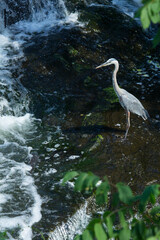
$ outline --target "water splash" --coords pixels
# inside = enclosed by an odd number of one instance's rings
[[[30,16],[30,17],[32,20],[33,21],[39,21],[39,22],[45,19],[50,18],[54,19],[59,18],[64,18],[69,15],[66,7],[63,1],[61,0],[57,1],[59,2],[47,0],[40,1],[38,0],[29,0]]]
[[[0,33],[4,31],[5,26],[4,21],[4,9],[8,9],[8,7],[4,0],[1,0],[0,16]]]
[[[90,216],[87,212],[88,204],[88,202],[87,202],[83,205],[82,205],[80,209],[71,217],[70,217],[66,223],[63,223],[59,226],[52,232],[51,232],[49,236],[49,240],[72,240],[75,236],[75,235],[83,233],[82,232],[82,231],[87,225],[88,224],[91,217]]]
[[[33,132],[33,120],[29,114],[27,114],[21,117],[7,116],[2,116],[0,119],[0,177],[0,190],[1,194],[0,209],[0,231],[6,231],[10,232],[14,231],[14,235],[17,235],[16,239],[25,240],[32,240],[32,225],[41,219],[41,199],[34,184],[34,179],[30,175],[31,167],[23,161],[30,156],[31,147],[26,145],[26,134],[32,136]]]
[[[24,12],[24,20],[22,17],[22,13],[15,24],[11,25],[4,29],[4,15],[0,13],[1,32],[0,37],[0,152],[0,188],[1,192],[0,199],[0,231],[7,231],[10,236],[14,232],[15,239],[24,240],[32,240],[32,226],[41,219],[41,206],[42,202],[33,178],[30,173],[32,168],[27,164],[31,156],[31,152],[30,139],[36,139],[36,121],[30,112],[29,106],[30,102],[29,93],[23,86],[20,81],[23,76],[23,72],[21,69],[21,63],[24,58],[23,49],[24,44],[36,33],[42,33],[48,34],[48,31],[54,28],[77,23],[78,13],[68,13],[63,0],[54,1],[50,0],[31,0],[27,1],[21,0],[10,0],[8,1],[2,0],[2,9],[12,10],[12,17],[14,17],[16,6],[20,7],[20,3],[27,8],[22,9]],[[76,227],[76,217],[72,221]],[[80,216],[85,210],[81,211],[76,216]],[[30,15],[28,19],[26,18],[28,11]],[[72,232],[68,224],[69,232]]]

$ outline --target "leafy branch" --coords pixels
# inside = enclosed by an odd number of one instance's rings
[[[143,6],[136,12],[135,17],[140,17],[141,22],[144,29],[150,28],[148,27],[153,23],[158,25],[160,22],[160,0],[142,0]],[[156,47],[160,42],[160,28],[159,28],[156,35],[153,40],[153,47]]]
[[[102,180],[97,176],[90,172],[89,173],[72,171],[73,172],[69,172],[64,176],[62,184],[64,184],[69,181],[74,181],[74,187],[75,191],[86,192],[94,195],[96,200],[97,205],[103,206],[104,212],[100,214],[99,218],[93,218],[81,236],[76,236],[74,240],[99,240],[114,239],[127,240],[132,239],[139,240],[155,240],[160,239],[160,207],[156,205],[157,199],[160,195],[160,186],[159,184],[147,186],[144,190],[142,194],[138,195],[134,195],[130,187],[120,182],[115,185],[109,182],[106,177]]]

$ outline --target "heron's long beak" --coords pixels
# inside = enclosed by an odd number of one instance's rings
[[[96,67],[96,69],[107,66],[109,64],[104,63]]]

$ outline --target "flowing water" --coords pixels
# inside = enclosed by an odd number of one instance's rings
[[[145,178],[145,170],[152,172],[153,180],[157,181],[156,177],[158,173],[154,174],[155,169],[160,169],[157,161],[160,155],[156,151],[157,142],[159,138],[159,131],[155,131],[149,132],[148,127],[143,123],[144,129],[138,128],[136,120],[132,125],[135,130],[128,144],[123,143],[120,137],[123,133],[119,130],[115,136],[110,129],[116,127],[120,129],[125,127],[119,123],[124,122],[124,115],[122,110],[101,113],[105,122],[110,128],[106,130],[102,129],[104,141],[100,147],[98,141],[94,145],[90,146],[91,135],[84,126],[84,132],[79,132],[79,127],[82,123],[83,114],[71,113],[67,115],[60,109],[56,120],[53,115],[47,122],[55,122],[42,127],[41,120],[35,118],[30,109],[31,93],[25,88],[24,88],[20,81],[24,73],[21,67],[21,64],[25,57],[22,49],[35,34],[47,35],[49,31],[58,30],[64,27],[73,27],[78,24],[77,17],[77,13],[69,13],[63,0],[56,1],[42,0],[29,0],[27,4],[21,0],[8,1],[2,0],[1,4],[2,9],[11,10],[14,17],[14,7],[20,2],[27,9],[28,15],[24,13],[24,20],[20,15],[20,20],[6,29],[4,27],[4,14],[1,10],[0,21],[0,118],[0,231],[7,231],[8,238],[20,240],[40,239],[41,232],[49,236],[49,240],[72,240],[75,234],[81,232],[88,222],[90,217],[87,202],[85,202],[81,195],[73,193],[72,186],[62,187],[60,180],[63,176],[64,172],[75,166],[80,169],[93,170],[101,175],[114,176],[112,178],[125,180],[132,185],[133,179],[137,179],[140,171],[141,178]],[[144,140],[148,133],[147,147],[152,140],[153,142],[150,152],[154,152],[155,162],[153,162],[152,169],[149,169],[149,161],[151,156],[147,151],[145,155],[143,152],[146,147]],[[55,91],[52,96],[60,102],[57,108],[61,108],[64,104],[63,96]],[[139,145],[141,145],[139,150],[141,154],[141,158],[145,159],[145,167],[143,161],[139,162],[140,167],[135,171],[137,164],[137,150]],[[97,113],[90,113],[84,118],[83,123],[93,118],[99,119]],[[65,132],[62,126],[66,118],[68,126],[71,126],[71,131]],[[89,154],[87,155],[82,151],[85,146],[89,146]],[[133,138],[136,138],[140,131],[141,136],[135,145]],[[152,91],[152,86],[150,81],[146,88],[148,91]],[[140,83],[144,96],[141,97],[145,100],[144,86]],[[151,65],[155,68],[156,62],[149,60]],[[93,151],[99,146],[99,155]],[[122,177],[123,166],[127,174]],[[149,174],[143,182],[150,181]],[[156,111],[155,115],[158,121],[160,117]],[[91,128],[92,134],[95,138],[94,128]],[[130,11],[134,2],[137,7],[136,1],[132,1]],[[156,100],[157,107],[159,107],[157,97]],[[145,86],[146,76],[144,76],[144,84]],[[151,108],[151,103],[146,104]],[[145,71],[142,75],[148,75]],[[114,4],[118,4],[116,0]]]
[[[34,118],[32,114],[29,113],[29,104],[30,100],[28,95],[28,91],[24,88],[20,82],[23,72],[21,69],[21,60],[24,58],[23,53],[23,46],[30,37],[31,39],[31,33],[40,32],[45,28],[46,33],[48,29],[58,25],[61,26],[65,23],[71,24],[76,20],[76,16],[68,14],[67,10],[63,1],[51,1],[45,0],[41,1],[35,0],[30,0],[27,6],[30,16],[28,20],[23,20],[5,29],[4,24],[4,9],[9,12],[10,1],[1,1],[1,7],[0,24],[1,28],[0,41],[0,123],[0,206],[0,231],[7,231],[8,237],[11,239],[23,239],[27,240],[32,239],[32,228],[33,224],[41,219],[41,212],[42,198],[38,193],[35,184],[35,179],[31,176],[30,172],[32,168],[28,163],[33,155],[30,153],[32,149],[33,135],[34,137],[34,141],[39,137],[40,133],[37,132],[37,128],[39,121]],[[55,172],[50,170],[52,172],[46,172],[46,176]],[[19,3],[17,2],[11,1],[13,5]],[[14,234],[11,236],[11,231]]]
[[[128,0],[130,1],[123,0],[119,1],[117,0],[113,0],[112,3],[117,6],[124,12],[129,15],[129,16],[134,17],[134,14],[137,10],[142,4],[141,5],[141,0]]]

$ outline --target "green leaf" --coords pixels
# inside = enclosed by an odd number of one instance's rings
[[[149,27],[150,23],[150,19],[149,19],[147,7],[143,7],[141,11],[141,13],[140,17],[143,28],[146,29]]]
[[[77,179],[75,183],[75,189],[76,191],[80,191],[85,190],[84,181],[87,177],[89,175],[86,173],[81,173]]]
[[[150,16],[151,20],[154,24],[156,24],[160,22],[160,18],[159,13],[155,14],[156,13],[152,14],[151,12]]]
[[[99,180],[99,177],[93,174],[89,173],[86,179],[85,180],[84,184],[86,189],[87,190],[95,188],[96,185]]]
[[[134,17],[136,18],[140,18],[141,13],[142,9],[142,7],[138,9],[135,13]]]
[[[154,216],[158,214],[159,217],[160,211],[160,206],[155,206],[157,207],[152,208],[150,212],[151,215]]]
[[[104,222],[108,216],[111,217],[113,224],[115,220],[115,213],[111,211],[105,211],[103,215]]]
[[[82,240],[82,236],[77,235],[74,239],[75,240]]]
[[[92,236],[90,232],[91,231],[85,230],[82,235],[82,240],[93,240]]]
[[[97,218],[93,218],[95,219],[91,220],[87,227],[88,230],[90,231],[94,231],[94,227],[96,223],[100,223],[101,221],[101,219]]]
[[[138,226],[139,232],[142,238],[143,237],[145,236],[145,225],[143,221],[139,221],[137,224]]]
[[[122,211],[119,211],[118,213],[121,225],[123,228],[127,228],[128,225],[125,219],[124,214]]]
[[[130,204],[134,198],[133,194],[129,186],[126,185],[122,183],[117,183],[119,184],[116,184],[118,191],[119,195],[119,199],[123,202],[127,204]]]
[[[7,236],[6,232],[0,232],[0,240],[4,240],[8,239]]]
[[[155,237],[153,236],[146,239],[147,240],[157,240],[157,239],[156,235]]]
[[[111,211],[105,211],[105,213],[103,215],[103,220],[106,224],[108,229],[108,233],[110,237],[116,236],[115,235],[115,233],[113,233],[113,228],[116,217],[116,213],[115,213]]]
[[[119,195],[119,194],[120,193],[116,192],[114,194],[113,192],[112,203],[112,207],[116,208],[116,206],[117,208],[120,202]]]
[[[99,181],[99,177],[98,177],[91,173],[81,173],[77,179],[75,183],[75,190],[78,191],[82,191],[86,190],[93,189],[98,181]]]
[[[109,215],[106,219],[106,223],[109,237],[112,238],[114,236],[113,231],[113,222],[111,217]]]
[[[128,227],[125,228],[124,228],[120,231],[119,235],[119,239],[122,240],[130,240],[131,234],[131,233]]]
[[[153,40],[153,47],[156,47],[160,42],[160,28],[159,28],[157,33]]]
[[[152,194],[150,194],[150,201],[153,205],[154,204],[156,203],[156,199],[154,195]]]
[[[142,3],[145,5],[149,4],[149,3],[153,1],[151,0],[142,0]]]
[[[154,24],[158,23],[160,21],[160,17],[159,13],[160,9],[159,10],[157,2],[153,2],[147,6],[148,10],[148,13],[151,20]]]
[[[141,196],[139,207],[139,209],[142,213],[145,209],[146,205],[150,200],[154,205],[155,201],[155,197],[156,198],[158,197],[160,193],[159,191],[159,187],[160,185],[156,184],[156,185],[147,186],[144,190],[143,194]]]
[[[110,186],[108,181],[106,179],[106,181],[101,183],[97,188],[96,193],[96,200],[97,204],[101,205],[102,204],[106,203],[108,198],[108,191],[110,190]]]
[[[159,13],[160,11],[160,4],[159,0],[153,0],[155,1],[151,1],[151,4],[150,2],[149,7],[151,7],[152,11],[155,13]]]
[[[134,236],[133,240],[134,238],[139,239],[147,239],[145,238],[146,234],[146,228],[144,222],[139,220],[138,222],[137,220],[137,222],[132,230],[132,235]]]
[[[79,173],[75,171],[69,171],[71,172],[67,172],[64,177],[62,183],[63,186],[67,181],[71,180],[75,177],[79,175]]]
[[[107,238],[107,236],[103,228],[101,223],[96,223],[94,227],[95,237],[96,235],[97,240],[106,240]]]

